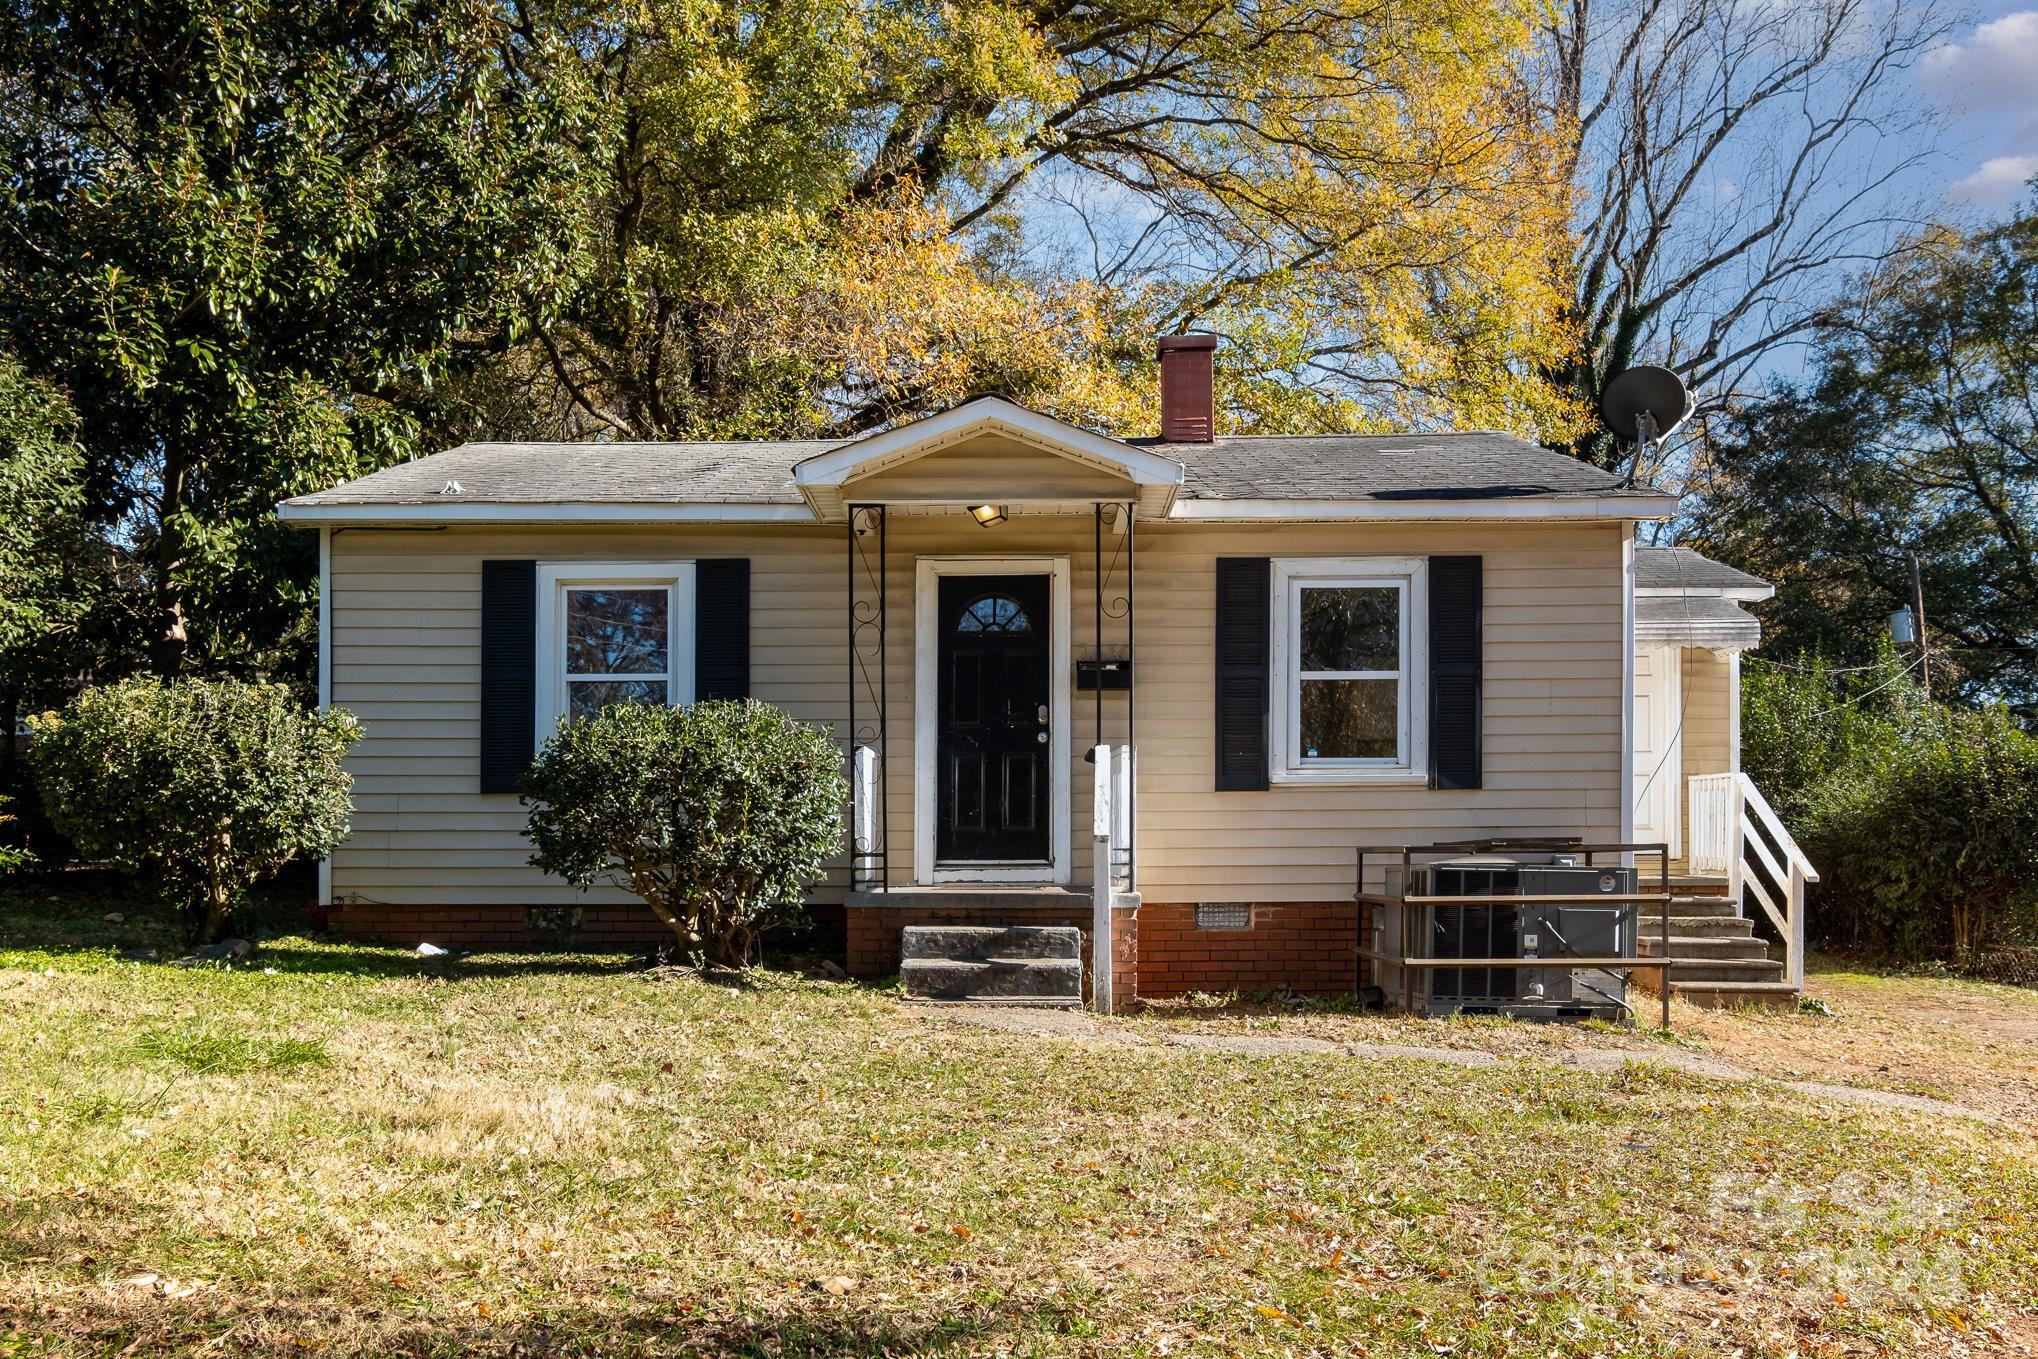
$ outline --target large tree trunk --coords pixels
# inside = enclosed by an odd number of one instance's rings
[[[154,595],[155,631],[150,643],[151,668],[161,679],[173,678],[182,671],[188,648],[185,588],[182,576],[188,546],[180,524],[179,515],[188,479],[188,468],[182,458],[173,455],[166,460],[158,509],[158,531],[154,554]]]

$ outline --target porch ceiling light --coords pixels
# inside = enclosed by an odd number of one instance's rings
[[[988,528],[1005,522],[1008,516],[1006,505],[985,504],[973,507],[969,511],[970,516],[981,526]]]

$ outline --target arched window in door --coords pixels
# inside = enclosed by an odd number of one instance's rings
[[[1018,601],[1001,594],[986,594],[972,601],[961,611],[956,624],[956,632],[974,634],[1024,634],[1033,630],[1030,618]]]

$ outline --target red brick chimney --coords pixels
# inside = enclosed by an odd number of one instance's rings
[[[1200,332],[1163,336],[1157,341],[1160,370],[1160,436],[1165,442],[1211,442],[1213,438],[1213,354],[1218,340],[1214,334]]]

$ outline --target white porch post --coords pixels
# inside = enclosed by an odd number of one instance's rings
[[[331,547],[333,528],[326,526],[319,529],[317,671],[318,701],[321,712],[332,707],[332,588]],[[317,906],[328,910],[333,903],[331,851],[318,861],[316,879]]]
[[[1113,750],[1109,745],[1099,744],[1093,748],[1093,839],[1092,862],[1093,898],[1092,940],[1092,1007],[1101,1013],[1113,1012],[1112,957],[1113,862],[1119,814],[1114,804]]]

